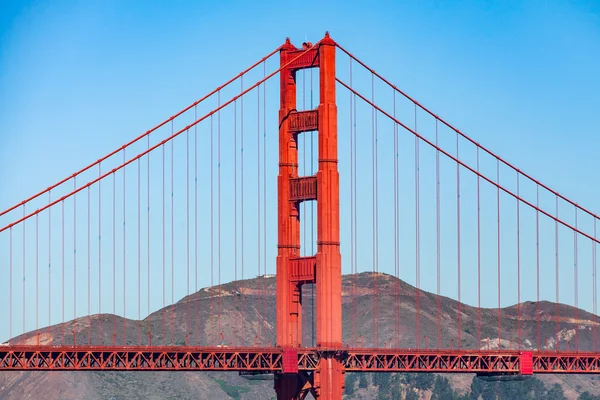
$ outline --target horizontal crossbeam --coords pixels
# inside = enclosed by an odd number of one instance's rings
[[[297,258],[290,258],[290,279],[292,282],[313,283],[315,282],[316,257],[299,257]]]
[[[288,118],[289,130],[293,133],[299,133],[303,132],[316,131],[318,128],[318,112],[315,110],[308,110],[310,111],[291,112]]]
[[[287,52],[288,58],[288,63],[290,59],[292,62],[287,67],[293,70],[296,70],[308,68],[314,68],[319,67],[319,55],[318,48],[319,47],[315,46],[308,50],[304,49],[292,51]]]
[[[317,180],[316,176],[307,176],[309,177],[294,178],[290,179],[290,201],[300,201],[317,200]]]

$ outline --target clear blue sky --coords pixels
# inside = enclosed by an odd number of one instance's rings
[[[600,142],[598,115],[600,95],[600,2],[575,1],[430,1],[382,2],[368,6],[363,2],[253,2],[63,1],[13,1],[0,4],[0,208],[5,209],[118,147],[195,100],[281,44],[287,35],[297,45],[306,39],[317,42],[326,30],[339,42],[396,85],[466,133],[533,176],[586,207],[596,210],[600,192],[597,177]],[[0,320],[5,320],[6,307],[2,307]],[[8,335],[0,327],[0,340]],[[477,299],[467,296],[471,304]]]

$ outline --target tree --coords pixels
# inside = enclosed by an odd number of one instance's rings
[[[368,387],[368,383],[366,377],[367,376],[363,373],[364,374],[360,374],[359,381],[359,388],[363,388],[363,389]]]
[[[391,377],[392,379],[391,374],[387,373],[376,373],[372,375],[373,379],[373,385],[377,387],[381,390],[387,390],[390,383]]]
[[[566,400],[562,387],[558,384],[556,382],[548,391],[546,397],[546,399],[551,400]]]
[[[354,394],[355,390],[355,386],[357,381],[357,377],[356,374],[352,373],[347,373],[349,374],[346,374],[345,388],[344,392],[346,395],[350,395]]]
[[[421,373],[419,374],[415,374],[416,376],[414,382],[415,387],[419,389],[424,390],[431,388],[434,383],[435,379],[435,375],[434,375],[430,373]]]
[[[448,379],[438,376],[435,379],[435,381],[432,392],[431,400],[440,400],[453,399],[455,396],[453,391],[449,383]]]
[[[600,400],[600,396],[591,395],[588,391],[581,393],[579,397],[578,396],[578,400]]]
[[[483,391],[483,386],[484,382],[476,377],[474,377],[471,383],[470,390],[471,388],[470,394],[470,398],[473,400],[478,400],[480,396]]]
[[[419,396],[412,388],[408,388],[407,387],[405,400],[419,400]],[[399,396],[398,398],[400,398]]]
[[[377,395],[376,400],[389,400],[389,397],[385,392],[379,391]]]

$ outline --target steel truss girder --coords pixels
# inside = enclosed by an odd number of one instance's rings
[[[266,349],[203,347],[144,347],[48,346],[9,346],[0,348],[0,370],[134,370],[138,371],[167,370],[220,371],[278,371],[281,367],[282,352],[278,349]]]
[[[283,373],[283,348],[194,347],[119,347],[97,346],[47,346],[27,345],[23,346],[0,346],[0,370],[118,370],[141,371],[248,371],[271,373]],[[348,348],[336,349],[304,348],[298,350],[298,372],[308,372],[317,371],[321,358],[329,354],[339,359],[347,372],[428,372],[506,374],[519,374],[521,370],[520,351],[419,350],[409,349],[354,349]],[[546,373],[600,374],[600,353],[579,353],[533,352],[533,373]]]

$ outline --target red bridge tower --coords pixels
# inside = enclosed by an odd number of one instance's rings
[[[300,399],[307,390],[320,399],[341,400],[344,386],[344,372],[336,352],[342,345],[341,271],[339,205],[339,182],[337,145],[337,119],[335,61],[336,44],[326,32],[325,38],[308,51],[296,49],[287,39],[280,53],[281,66],[288,64],[280,73],[281,79],[279,126],[278,224],[277,289],[277,345],[284,348],[284,373],[276,375],[275,388],[279,400]],[[323,357],[314,375],[298,374],[297,365],[297,348],[302,347],[302,286],[306,283],[316,283],[316,346],[323,351]],[[317,110],[296,111],[296,72],[301,69],[319,67],[320,103]],[[300,258],[300,202],[317,200],[317,254]],[[298,177],[298,134],[318,130],[318,171],[315,176]],[[285,364],[285,359],[292,361]]]

